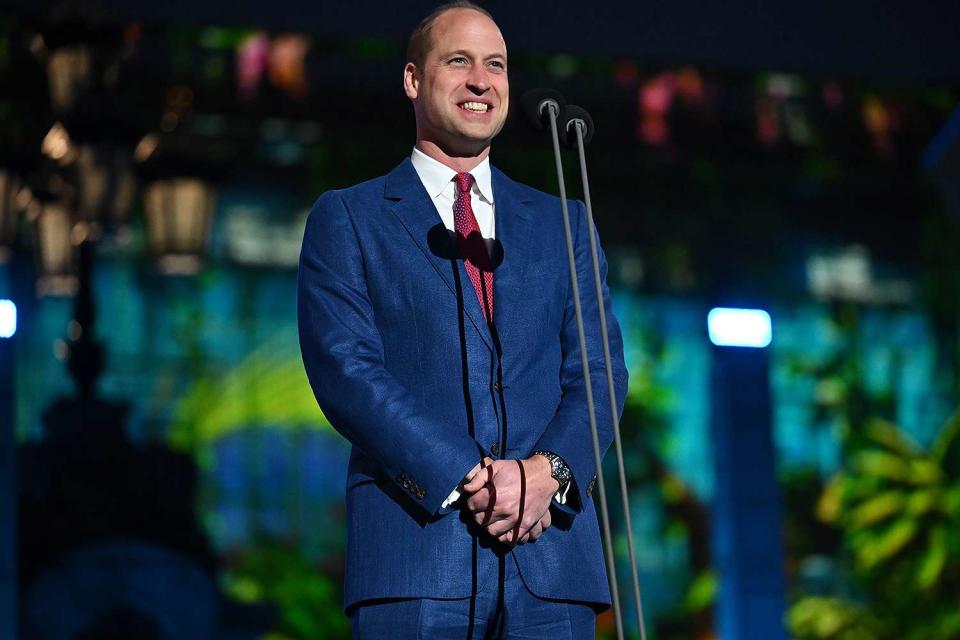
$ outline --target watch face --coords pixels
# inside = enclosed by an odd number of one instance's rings
[[[559,455],[551,452],[542,451],[538,451],[534,453],[545,456],[550,462],[551,466],[551,476],[558,481],[561,487],[569,482],[572,474],[569,468]]]
[[[551,461],[552,465],[552,474],[560,483],[562,485],[569,481],[570,477],[570,472],[566,465],[556,458]]]

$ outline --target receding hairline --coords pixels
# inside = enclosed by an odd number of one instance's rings
[[[408,42],[407,53],[407,62],[413,64],[418,69],[422,69],[427,55],[432,48],[432,32],[438,19],[442,16],[453,11],[462,10],[474,11],[486,17],[499,29],[495,19],[486,9],[468,0],[456,0],[436,7],[431,13],[424,17],[411,34]]]

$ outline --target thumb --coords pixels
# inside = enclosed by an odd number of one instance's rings
[[[474,493],[480,489],[492,478],[493,472],[491,465],[492,460],[489,458],[485,458],[482,462],[475,466],[473,470],[469,473],[463,486],[464,490],[469,493]]]

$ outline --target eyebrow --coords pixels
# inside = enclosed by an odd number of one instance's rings
[[[473,54],[466,50],[460,49],[448,52],[443,56],[444,58],[455,55],[462,55],[469,58],[474,58]],[[504,61],[508,60],[506,54],[500,53],[492,53],[483,58],[484,61],[488,61],[494,59],[499,59]]]

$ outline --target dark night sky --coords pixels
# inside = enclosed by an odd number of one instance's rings
[[[876,1],[856,0],[772,2],[737,0],[730,2],[675,0],[668,2],[514,2],[491,0],[480,3],[494,14],[514,50],[623,56],[654,63],[685,63],[738,69],[795,71],[820,75],[872,77],[922,82],[926,81],[949,82],[960,80],[960,2],[949,0]],[[314,0],[115,0],[111,2],[96,2],[120,18],[162,23],[183,22],[263,26],[309,32],[322,36],[375,36],[405,38],[418,19],[437,3],[426,0],[387,3],[373,0],[330,1]],[[0,5],[35,11],[55,3],[45,0],[0,0]]]

